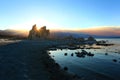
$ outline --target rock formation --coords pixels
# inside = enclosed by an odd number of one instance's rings
[[[29,31],[29,35],[28,38],[31,39],[35,39],[37,36],[37,29],[36,25],[37,24],[33,25],[32,30]]]
[[[78,41],[83,42],[86,40],[82,37],[81,37],[77,39]]]
[[[49,30],[46,29],[46,26],[44,26],[40,28],[38,32],[38,36],[42,38],[47,38],[48,37],[50,33]]]
[[[89,38],[88,36],[88,41],[96,41],[94,37],[90,36]]]
[[[46,26],[41,27],[38,31],[36,24],[35,25],[34,24],[32,28],[29,32],[29,34],[28,38],[31,39],[44,39],[48,38],[48,37],[50,33],[48,29],[46,29]]]

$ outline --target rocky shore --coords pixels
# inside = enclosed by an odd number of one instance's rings
[[[70,74],[66,71],[62,69],[61,68],[58,63],[57,63],[52,59],[51,58],[48,54],[47,50],[50,46],[57,45],[57,43],[50,41],[39,41],[31,40],[33,41],[27,40],[23,41],[21,41],[13,43],[6,45],[0,46],[0,76],[0,80],[79,80],[80,78],[74,74]]]

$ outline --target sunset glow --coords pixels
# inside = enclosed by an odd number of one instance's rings
[[[98,35],[109,36],[107,35],[112,36],[119,36],[120,34],[120,28],[118,27],[111,27],[103,26],[105,27],[100,26],[102,27],[96,27],[98,28],[93,27],[95,28],[90,28],[78,30],[80,32],[89,34],[94,35]]]
[[[120,15],[119,17],[120,11],[120,4],[119,6],[120,1],[116,0],[74,0],[75,1],[71,0],[19,0],[21,1],[13,0],[12,1],[6,0],[1,0],[0,3],[0,11],[1,9],[0,18],[0,29],[3,30],[8,29],[21,30],[25,30],[29,31],[31,29],[32,25],[37,24],[38,29],[43,26],[48,26],[46,27],[56,31],[59,30],[71,30],[84,32],[94,34],[99,34],[104,35],[102,34],[108,35],[112,35],[112,33],[118,35],[119,35],[120,21]],[[117,26],[117,30],[116,28]]]
[[[0,0],[0,80],[120,80],[120,0]]]

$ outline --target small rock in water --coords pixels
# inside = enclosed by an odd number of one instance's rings
[[[71,56],[75,55],[73,54],[72,52]]]
[[[86,54],[89,56],[93,56],[95,55],[90,52]]]
[[[117,60],[115,59],[112,60],[115,62],[117,62]]]
[[[105,55],[108,55],[108,53],[105,53]]]
[[[67,53],[63,54],[66,56],[67,56]]]
[[[69,69],[66,67],[64,67],[64,70],[67,71]]]
[[[59,68],[60,68],[60,65],[57,63],[55,63],[56,67]]]

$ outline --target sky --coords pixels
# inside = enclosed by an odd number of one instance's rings
[[[36,24],[40,27],[46,25],[48,28],[53,29],[64,29],[75,30],[91,28],[108,27],[116,28],[120,28],[120,0],[0,0],[0,29],[22,29],[26,30],[27,29],[31,29],[32,25]]]

